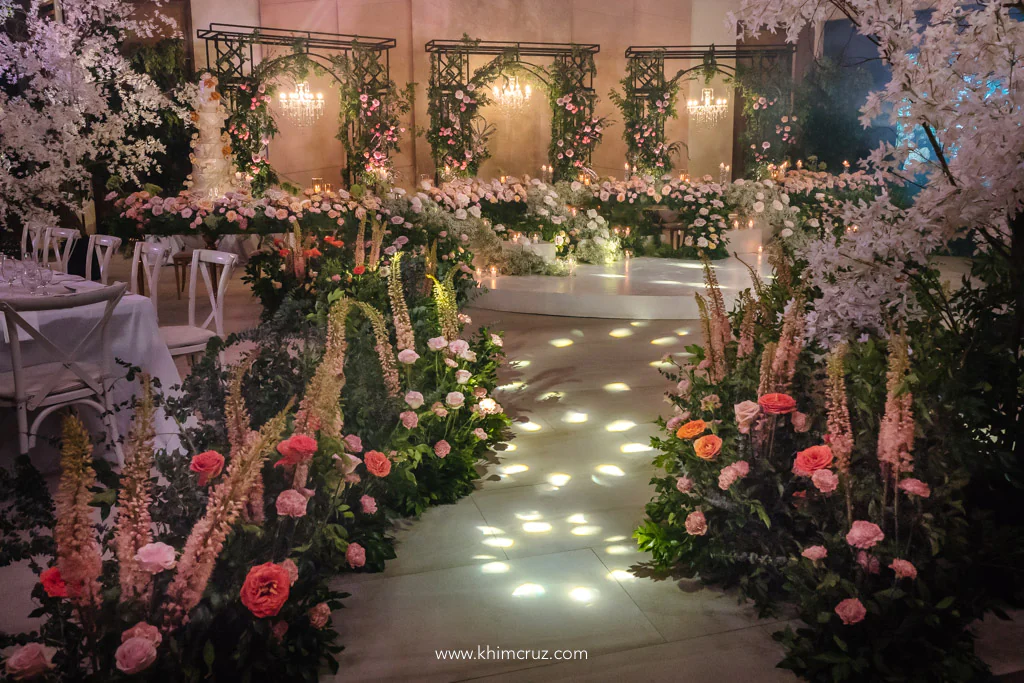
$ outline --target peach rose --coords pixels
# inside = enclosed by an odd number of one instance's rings
[[[375,476],[383,478],[388,476],[391,470],[391,463],[387,456],[378,451],[372,450],[366,453],[364,461],[368,471]]]
[[[747,400],[734,405],[734,413],[738,428],[740,433],[745,434],[749,433],[750,428],[761,410],[760,406],[754,401]]]
[[[172,546],[159,542],[148,544],[142,547],[136,552],[135,559],[139,564],[141,569],[150,574],[156,574],[174,568],[176,561],[176,551]]]
[[[836,607],[835,611],[845,625],[851,625],[862,622],[866,615],[866,609],[862,603],[856,598],[850,598],[840,602]]]
[[[885,538],[884,534],[880,528],[875,523],[859,520],[853,523],[850,530],[846,536],[846,540],[849,545],[862,550],[870,549]]]
[[[917,577],[917,572],[916,568],[911,562],[897,558],[893,560],[889,567],[891,569],[895,572],[896,576],[901,579],[903,578],[916,579]]]
[[[211,480],[219,476],[223,470],[225,462],[224,456],[217,452],[211,450],[196,455],[191,459],[189,469],[199,474],[198,482],[199,486],[204,486]]]
[[[831,450],[828,446],[822,445],[817,446],[813,446],[797,453],[792,470],[794,474],[801,476],[811,476],[814,472],[829,467],[833,460],[833,455]]]
[[[682,425],[677,431],[676,436],[681,439],[691,439],[699,435],[705,431],[707,427],[705,421],[699,419],[690,421]]]
[[[21,647],[5,660],[6,673],[13,680],[27,680],[41,676],[55,667],[52,660],[57,651],[56,648],[48,647],[36,642],[32,642]]]
[[[251,568],[248,573],[240,591],[240,597],[243,604],[258,618],[262,618],[277,615],[281,608],[289,598],[290,578],[286,569],[280,565],[268,562]]]
[[[59,568],[55,566],[44,570],[40,575],[40,581],[46,594],[52,598],[62,598],[68,595],[66,585],[60,573]]]
[[[316,452],[318,447],[316,440],[306,435],[296,434],[285,440],[280,442],[277,447],[278,452],[283,456],[274,466],[294,466],[311,459]]]
[[[770,393],[759,397],[758,402],[766,414],[787,414],[793,412],[796,408],[796,401],[790,395],[779,393]]]
[[[706,460],[714,459],[716,455],[720,452],[722,444],[722,439],[714,434],[709,434],[697,439],[694,443],[695,454],[700,458]]]
[[[132,675],[140,672],[148,668],[156,661],[157,655],[156,646],[149,638],[139,636],[126,639],[118,648],[115,653],[116,667],[125,674]]]
[[[702,511],[696,510],[688,515],[685,521],[685,528],[688,534],[699,536],[705,535],[708,529],[706,519]]]
[[[823,546],[818,545],[814,546],[811,546],[805,549],[801,554],[802,556],[815,562],[819,561],[827,557],[827,549]]]

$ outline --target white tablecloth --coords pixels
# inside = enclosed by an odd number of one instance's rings
[[[160,334],[155,310],[149,298],[137,295],[125,295],[114,311],[111,319],[112,343],[114,357],[141,369],[159,381],[163,392],[170,395],[172,387],[182,382],[170,353]],[[103,303],[64,311],[41,311],[23,316],[58,347],[70,353],[81,338],[86,335],[103,313]],[[176,423],[159,410],[156,416],[157,447],[172,449],[180,447],[179,432]],[[35,340],[22,338],[21,347],[25,366],[51,360]],[[139,392],[139,382],[122,379],[115,384],[113,402],[117,405],[129,400]],[[12,368],[9,343],[4,332],[0,332],[0,372],[10,372]],[[99,341],[97,334],[97,340],[79,353],[78,358],[98,363]],[[132,410],[121,410],[117,415],[118,430],[126,436],[131,422]],[[19,287],[11,288],[4,283],[0,287],[0,300],[14,296],[24,297],[27,293]],[[50,415],[43,423],[43,435],[56,434],[57,420]],[[91,415],[93,411],[86,407],[81,412],[89,417],[89,426],[97,435],[103,424]],[[46,289],[50,295],[70,293],[62,284],[53,284]],[[120,374],[127,371],[118,365],[115,370]]]

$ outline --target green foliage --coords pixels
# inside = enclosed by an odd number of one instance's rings
[[[680,141],[669,143],[665,136],[665,123],[678,115],[676,107],[679,93],[681,74],[669,79],[662,79],[660,88],[652,86],[645,91],[642,97],[632,93],[631,88],[637,74],[642,74],[647,67],[646,60],[661,62],[663,58],[656,54],[642,59],[628,59],[627,64],[627,76],[620,82],[623,92],[611,91],[609,97],[619,110],[623,120],[623,130],[622,137],[627,147],[627,161],[632,168],[633,173],[652,174],[657,177],[670,172],[673,167],[672,157],[677,156],[686,145]]]

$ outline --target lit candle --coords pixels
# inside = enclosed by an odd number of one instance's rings
[[[496,277],[497,273],[497,269],[495,265],[491,265],[493,266],[490,266],[490,273],[492,278]]]

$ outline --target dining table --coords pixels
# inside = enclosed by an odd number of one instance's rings
[[[165,397],[177,395],[181,379],[173,359],[160,333],[155,307],[148,297],[127,293],[116,305],[110,322],[111,338],[115,372],[120,378],[114,383],[113,402],[117,408],[116,420],[120,436],[128,435],[132,417],[131,403],[141,390],[138,378],[128,379],[130,368],[138,368],[157,381]],[[70,353],[103,315],[104,303],[61,310],[26,312],[20,315],[33,327],[60,349]],[[0,282],[0,300],[40,297],[62,297],[105,286],[98,282],[85,281],[81,276],[53,273],[52,282],[45,286],[38,286],[32,291],[18,278],[12,283],[5,279]],[[177,423],[159,407],[155,416],[156,447],[172,451],[180,448],[180,430]],[[28,366],[53,360],[43,347],[26,332],[18,329],[23,363]],[[0,313],[0,373],[10,373],[12,369],[11,345],[7,328]],[[99,364],[102,351],[98,334],[95,340],[78,351],[78,359]],[[39,437],[46,438],[56,435],[59,429],[57,420],[52,415],[41,424]],[[87,409],[80,411],[92,433],[102,433],[103,427],[99,417]]]

